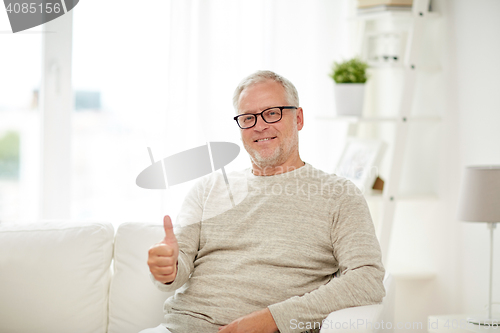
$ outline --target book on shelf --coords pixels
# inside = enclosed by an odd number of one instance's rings
[[[357,7],[360,8],[378,6],[382,5],[391,6],[407,6],[411,7],[413,3],[413,0],[357,0]]]

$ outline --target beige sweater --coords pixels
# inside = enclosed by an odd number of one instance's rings
[[[250,169],[228,175],[235,207],[233,208],[222,175],[215,174],[200,181],[187,196],[180,215],[174,223],[174,230],[179,243],[178,274],[173,283],[168,286],[155,281],[159,290],[170,291],[180,288],[175,295],[165,302],[166,327],[174,333],[217,332],[219,327],[254,311],[268,307],[281,333],[303,331],[297,328],[298,323],[320,322],[330,313],[342,308],[379,303],[385,294],[383,283],[384,269],[381,262],[381,253],[367,205],[359,190],[350,182],[342,178],[322,172],[307,164],[299,169],[274,176],[254,176]]]

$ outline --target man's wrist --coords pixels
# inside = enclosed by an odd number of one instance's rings
[[[273,331],[271,332],[279,332],[277,325],[271,312],[269,308],[266,308],[262,310],[263,314],[265,315],[267,320],[268,326],[271,330],[272,327]]]

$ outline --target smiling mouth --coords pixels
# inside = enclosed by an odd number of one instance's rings
[[[270,138],[265,138],[254,140],[254,142],[264,142],[272,140],[276,138],[277,137],[268,137]]]

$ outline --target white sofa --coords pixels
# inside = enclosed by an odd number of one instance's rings
[[[163,320],[163,303],[171,294],[158,291],[150,280],[147,264],[147,251],[150,246],[163,238],[163,226],[140,223],[124,223],[115,231],[110,223],[75,223],[51,222],[26,225],[10,225],[0,224],[0,332],[11,333],[22,332],[79,333],[136,333],[145,328],[158,326]],[[383,304],[346,309],[332,313],[327,319],[333,328],[322,328],[321,333],[350,331],[365,332],[377,332],[376,325],[352,325],[353,320],[360,324],[360,320],[373,323],[392,320],[394,299],[392,279],[387,275],[385,282],[388,293]]]

